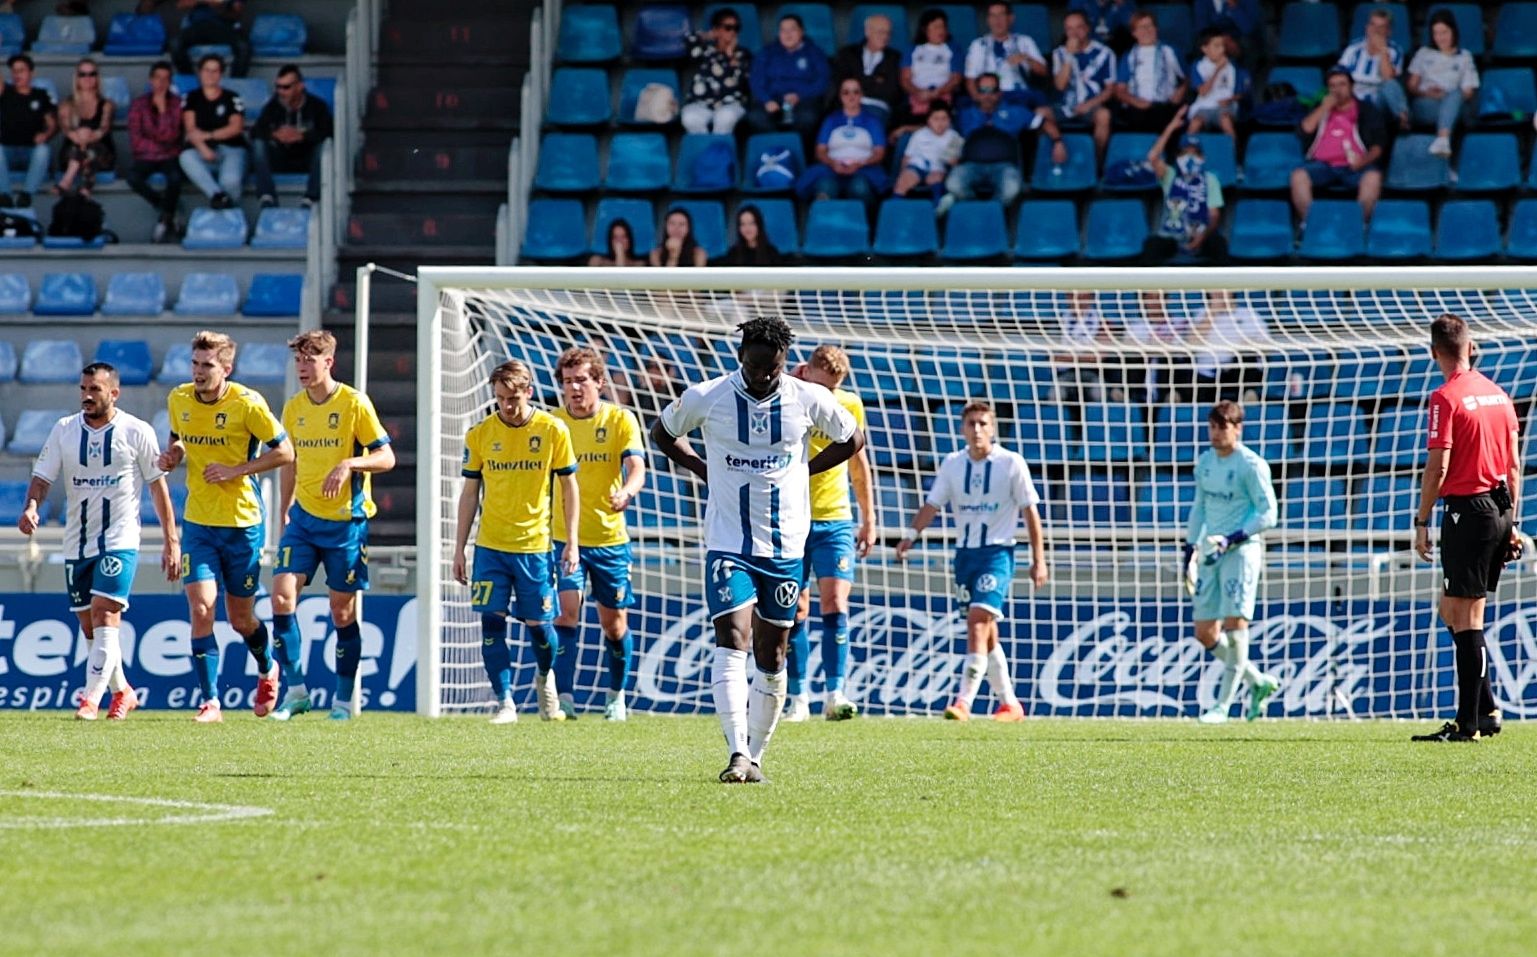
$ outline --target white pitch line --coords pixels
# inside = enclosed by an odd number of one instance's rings
[[[157,818],[99,818],[95,819],[51,818],[25,818],[0,820],[0,830],[56,829],[60,828],[209,823],[260,817],[274,813],[272,808],[195,802],[169,799],[27,790],[0,790],[0,796],[33,799],[85,801],[183,809],[205,813],[175,815]]]

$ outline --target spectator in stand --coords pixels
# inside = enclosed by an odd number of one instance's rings
[[[901,169],[892,191],[895,196],[904,197],[911,191],[921,186],[936,202],[945,191],[944,184],[949,172],[958,161],[963,147],[962,137],[952,128],[950,109],[943,104],[937,103],[931,106],[925,126],[913,133],[908,141],[900,163]]]
[[[322,144],[333,135],[333,116],[324,101],[307,95],[303,76],[297,65],[287,64],[279,69],[274,86],[274,94],[261,111],[252,130],[251,144],[253,175],[261,207],[279,205],[272,173],[307,173],[304,206],[313,205],[320,200]]]
[[[99,68],[95,62],[87,58],[79,61],[75,70],[71,95],[60,104],[58,119],[63,135],[61,154],[62,175],[55,191],[61,193],[78,188],[81,195],[89,196],[94,189],[96,173],[115,169],[116,159],[111,133],[115,108],[112,102],[101,95]]]
[[[1251,306],[1238,304],[1230,290],[1214,290],[1208,293],[1207,304],[1192,322],[1190,340],[1205,346],[1196,351],[1194,358],[1194,401],[1198,404],[1211,404],[1222,399],[1246,402],[1258,401],[1258,390],[1264,382],[1263,355],[1243,352],[1245,347],[1269,342],[1271,337],[1261,316]]]
[[[175,220],[183,179],[179,158],[183,141],[182,108],[181,98],[172,90],[172,63],[162,60],[154,63],[149,70],[149,90],[134,99],[129,107],[128,122],[132,159],[126,178],[129,186],[160,213],[154,232],[154,241],[159,242],[175,238]],[[167,180],[164,192],[156,191],[148,182],[149,176],[161,174]]]
[[[1382,174],[1377,162],[1382,158],[1388,138],[1382,115],[1373,104],[1354,96],[1351,73],[1336,66],[1327,75],[1327,92],[1323,100],[1300,124],[1301,134],[1312,139],[1306,154],[1306,163],[1292,172],[1290,186],[1293,205],[1300,222],[1305,226],[1315,187],[1355,189],[1365,221],[1369,222],[1382,189]]]
[[[780,265],[784,258],[769,240],[761,211],[755,205],[745,205],[737,212],[737,241],[729,248],[725,261],[725,265],[751,267]]]
[[[1070,0],[1068,11],[1082,13],[1088,21],[1091,32],[1095,39],[1108,46],[1119,56],[1132,46],[1131,21],[1137,10],[1136,0]]]
[[[829,115],[823,123],[817,137],[815,152],[817,163],[809,167],[797,183],[797,191],[803,199],[820,200],[832,198],[859,199],[869,207],[888,185],[883,163],[886,143],[884,124],[874,113],[863,108],[861,86],[857,79],[847,78],[839,86],[840,107]]]
[[[941,198],[937,212],[942,215],[958,200],[994,197],[1006,206],[1012,204],[1023,188],[1021,152],[1021,135],[1026,130],[1043,132],[1052,143],[1052,158],[1055,163],[1066,163],[1068,155],[1050,106],[1035,91],[1028,91],[1030,98],[1024,103],[1003,103],[998,76],[984,73],[976,83],[976,105],[964,108],[959,115],[960,134],[965,138],[959,163],[946,178],[947,195]]]
[[[1383,7],[1370,12],[1366,25],[1364,37],[1348,45],[1341,55],[1336,67],[1350,72],[1357,98],[1366,100],[1382,108],[1390,115],[1397,118],[1401,128],[1407,129],[1409,125],[1409,105],[1400,77],[1404,62],[1403,51],[1391,41],[1392,13]]]
[[[188,147],[180,154],[180,164],[188,180],[210,197],[212,208],[221,209],[233,207],[241,192],[246,164],[246,139],[244,133],[244,108],[242,98],[221,86],[224,70],[223,60],[216,55],[203,56],[198,65],[199,88],[191,92],[183,101],[183,128]]]
[[[1198,134],[1208,125],[1216,125],[1228,136],[1236,136],[1236,120],[1249,83],[1247,72],[1232,60],[1233,43],[1226,35],[1213,30],[1201,35],[1200,44],[1203,54],[1192,66],[1190,72],[1191,82],[1196,85],[1196,96],[1189,109],[1189,133]]]
[[[682,125],[688,133],[729,135],[747,111],[746,104],[749,94],[750,51],[740,45],[741,18],[733,8],[719,8],[712,14],[710,30],[688,36],[686,42],[689,57],[696,65],[681,112]]]
[[[897,114],[899,105],[904,96],[901,79],[902,53],[890,45],[893,29],[890,18],[880,14],[871,14],[863,23],[864,41],[848,45],[839,51],[833,62],[833,81],[840,86],[843,80],[853,78],[860,81],[865,109],[878,113],[888,125]]]
[[[803,23],[799,16],[789,13],[779,20],[777,40],[765,46],[752,63],[750,81],[753,106],[748,114],[749,129],[754,133],[793,129],[805,140],[813,136],[820,123],[822,101],[830,80],[830,65],[824,53],[805,36]]]
[[[661,242],[650,253],[649,260],[652,267],[706,266],[708,258],[706,250],[696,242],[692,228],[692,218],[684,209],[672,209],[664,219],[664,227]]]
[[[1075,11],[1067,13],[1063,23],[1065,42],[1053,51],[1051,65],[1054,86],[1058,92],[1057,121],[1064,126],[1091,127],[1097,155],[1102,160],[1110,134],[1111,115],[1107,105],[1115,91],[1114,72],[1114,55],[1107,46],[1090,36],[1090,25],[1084,14]]]
[[[236,77],[246,77],[251,59],[251,44],[240,26],[246,0],[175,0],[176,10],[181,13],[184,25],[171,43],[172,58],[178,71],[185,74],[193,73],[191,55],[194,47],[223,45],[231,48],[233,61],[229,73]],[[140,0],[136,11],[141,14],[151,13],[165,0]]]
[[[1162,132],[1146,157],[1158,179],[1163,192],[1163,210],[1158,228],[1144,246],[1144,260],[1149,264],[1165,263],[1179,256],[1194,258],[1213,264],[1224,262],[1227,255],[1226,242],[1220,232],[1221,215],[1224,204],[1222,189],[1216,175],[1207,169],[1199,137],[1188,133],[1181,138],[1179,155],[1173,164],[1165,162],[1165,151],[1169,140],[1182,127],[1186,109],[1182,107]]]
[[[1247,55],[1252,63],[1263,47],[1265,23],[1259,0],[1195,0],[1193,10],[1193,24],[1197,35],[1203,35],[1209,31],[1215,30],[1232,39],[1236,45],[1234,55]]]
[[[1031,37],[1013,32],[1015,19],[1011,6],[1005,2],[992,2],[986,8],[987,34],[972,41],[968,48],[964,64],[968,95],[974,100],[978,97],[977,86],[984,74],[994,77],[1006,102],[1023,102],[1029,91],[1029,75],[1047,76],[1046,58]]]
[[[610,223],[608,230],[606,254],[593,254],[588,261],[588,266],[593,267],[611,266],[626,267],[643,267],[648,265],[648,261],[636,253],[633,231],[629,223],[624,218],[616,218]]]
[[[904,57],[901,73],[901,86],[907,98],[897,125],[902,128],[922,125],[931,103],[942,102],[951,105],[956,91],[961,85],[962,58],[953,45],[946,15],[938,9],[928,9],[921,14],[913,48]]]
[[[1409,65],[1408,91],[1413,97],[1411,108],[1413,120],[1418,124],[1435,126],[1436,138],[1429,147],[1430,154],[1445,157],[1452,156],[1451,137],[1480,85],[1477,69],[1469,52],[1462,48],[1455,16],[1448,10],[1438,10],[1430,18],[1431,45],[1423,47],[1416,52]]]
[[[1054,376],[1057,399],[1069,406],[1078,407],[1087,402],[1098,402],[1101,398],[1101,347],[1109,344],[1109,329],[1097,307],[1095,293],[1091,290],[1079,289],[1067,293],[1066,309],[1059,317],[1062,350],[1052,357],[1055,364]]]
[[[17,53],[7,60],[12,79],[0,93],[0,146],[3,150],[7,170],[26,170],[24,189],[14,194],[13,202],[16,207],[25,208],[31,206],[31,195],[41,189],[48,176],[50,161],[48,143],[57,131],[55,105],[47,92],[32,85],[34,65],[30,56]]]
[[[1162,129],[1175,114],[1188,89],[1188,83],[1177,52],[1170,46],[1159,41],[1156,19],[1150,11],[1138,11],[1131,16],[1131,32],[1136,42],[1121,59],[1117,76],[1116,98],[1119,126],[1144,133]]]

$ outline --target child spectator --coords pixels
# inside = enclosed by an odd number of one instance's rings
[[[943,185],[950,170],[959,159],[963,145],[963,138],[952,128],[950,109],[942,103],[936,103],[931,106],[925,125],[909,137],[902,159],[902,168],[893,187],[893,195],[904,197],[919,185],[926,187],[936,201],[943,192]]]
[[[1200,45],[1204,55],[1193,64],[1190,71],[1191,82],[1196,83],[1196,99],[1190,104],[1188,133],[1199,134],[1205,126],[1215,124],[1228,136],[1236,135],[1235,123],[1241,98],[1247,91],[1247,74],[1231,58],[1231,43],[1225,35],[1214,30],[1202,35]]]

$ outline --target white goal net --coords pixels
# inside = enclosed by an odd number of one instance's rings
[[[1441,574],[1409,552],[1425,444],[1425,399],[1442,380],[1428,352],[1429,321],[1447,311],[1470,321],[1480,368],[1512,394],[1523,422],[1537,392],[1537,269],[1029,270],[612,270],[506,268],[421,270],[420,330],[419,593],[423,610],[418,709],[430,714],[485,708],[491,700],[468,590],[450,578],[463,434],[490,411],[489,370],[511,356],[533,367],[537,405],[558,403],[554,359],[570,345],[593,345],[605,358],[612,383],[608,398],[636,411],[646,431],[659,411],[685,386],[736,369],[737,324],[760,313],[783,316],[797,333],[791,366],[822,344],[842,346],[853,368],[846,386],[865,402],[879,541],[855,572],[846,692],[869,713],[936,714],[953,694],[964,651],[965,613],[955,599],[948,528],[943,518],[904,564],[894,554],[944,455],[959,446],[959,409],[970,398],[994,405],[1001,443],[1026,457],[1041,493],[1051,584],[1032,590],[1022,561],[1001,635],[1030,715],[1190,715],[1214,701],[1220,667],[1195,644],[1177,566],[1208,410],[1220,396],[1243,403],[1245,441],[1272,465],[1281,525],[1269,534],[1251,654],[1284,682],[1270,715],[1420,717],[1449,713],[1454,699],[1450,641],[1433,617]],[[631,708],[663,713],[708,710],[711,631],[701,592],[703,488],[648,447],[647,487],[629,510],[636,605],[629,614],[636,650]],[[1530,566],[1512,565],[1486,617],[1495,695],[1510,716],[1537,714],[1537,659]],[[601,708],[606,679],[594,608],[587,608],[574,689],[579,708]],[[534,656],[514,629],[515,688],[523,704],[533,700]],[[811,609],[810,692],[821,690],[818,609]]]

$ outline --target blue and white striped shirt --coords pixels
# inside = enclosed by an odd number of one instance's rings
[[[1384,80],[1381,74],[1381,63],[1379,57],[1368,53],[1366,49],[1367,40],[1361,39],[1347,46],[1336,65],[1349,71],[1353,79],[1355,94],[1359,97],[1375,101]],[[1388,42],[1389,59],[1395,71],[1400,74],[1403,69],[1403,53],[1395,44]]]
[[[938,509],[949,506],[958,529],[958,548],[974,548],[996,545],[1014,545],[1021,511],[1040,502],[1026,462],[1019,454],[995,444],[984,459],[974,461],[967,448],[951,453],[942,461],[926,503]]]
[[[52,429],[34,465],[32,474],[52,484],[63,482],[66,500],[65,552],[68,559],[91,558],[110,551],[137,550],[140,545],[140,501],[143,488],[164,475],[155,465],[161,449],[150,424],[119,409],[100,430],[87,426],[81,413],[61,418]]]

